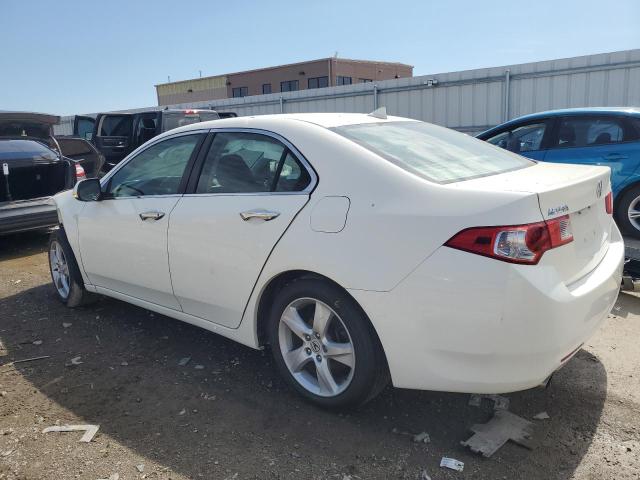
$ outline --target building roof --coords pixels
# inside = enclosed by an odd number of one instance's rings
[[[336,57],[327,57],[325,58],[316,59],[305,61],[292,63],[260,68],[228,73],[209,76],[162,83],[154,85],[156,87],[166,85],[170,85],[183,83],[202,80],[229,76],[270,70],[308,64],[318,62],[334,60],[351,63],[374,64],[379,64],[390,65],[414,68],[412,65],[405,64],[398,62],[394,62],[370,60],[361,60]]]

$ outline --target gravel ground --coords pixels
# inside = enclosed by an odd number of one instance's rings
[[[591,341],[555,376],[551,387],[510,394],[511,411],[528,419],[545,410],[551,418],[536,421],[535,448],[531,451],[509,442],[488,460],[467,451],[459,442],[470,437],[469,426],[490,420],[492,409],[488,401],[479,408],[467,406],[469,395],[389,389],[360,410],[340,413],[323,412],[299,399],[276,375],[269,352],[255,351],[199,329],[115,300],[103,298],[90,307],[70,311],[57,302],[51,287],[45,250],[46,236],[38,232],[0,239],[0,479],[281,479],[427,479],[423,471],[432,479],[639,479],[640,475],[640,298],[623,293],[608,320]],[[49,425],[88,423],[101,426],[92,443],[79,443],[80,433],[40,433]],[[449,471],[438,467],[443,455],[464,461],[464,472]],[[427,431],[432,442],[416,444],[410,435]],[[48,358],[12,365],[8,362],[40,356]],[[184,357],[191,357],[185,366],[178,365]],[[76,356],[82,364],[69,365]]]

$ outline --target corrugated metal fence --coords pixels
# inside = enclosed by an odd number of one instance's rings
[[[478,132],[512,118],[526,114],[550,109],[591,106],[640,106],[640,49],[515,65],[437,74],[337,87],[201,102],[178,104],[171,108],[198,107],[212,107],[219,111],[234,111],[240,116],[279,113],[318,112],[370,112],[377,107],[385,106],[389,114],[423,120],[470,133]],[[63,117],[62,123],[56,131],[61,134],[72,134],[73,117]],[[126,111],[143,111],[159,108],[150,107]]]

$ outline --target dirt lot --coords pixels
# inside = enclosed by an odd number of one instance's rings
[[[330,413],[314,408],[289,391],[274,371],[269,352],[254,351],[207,332],[106,297],[87,309],[69,310],[57,302],[52,291],[45,252],[46,235],[36,233],[0,239],[0,465],[0,479],[198,479],[364,479],[425,478],[423,470],[433,479],[640,479],[640,299],[623,293],[607,322],[592,340],[557,374],[548,390],[533,390],[509,395],[512,412],[527,418],[546,410],[551,419],[536,421],[536,447],[533,452],[509,443],[488,460],[470,453],[458,443],[470,437],[469,426],[491,418],[491,406],[488,402],[478,409],[467,405],[469,395],[387,389],[379,398],[356,412]],[[40,433],[47,425],[95,423],[101,427],[92,443],[79,443],[80,433]],[[439,468],[441,456],[453,457],[466,463],[462,473]],[[429,432],[431,443],[415,443],[405,432],[416,433]],[[11,361],[46,355],[50,358],[8,366]],[[178,365],[181,358],[192,357],[186,366]],[[67,366],[77,356],[82,364]]]

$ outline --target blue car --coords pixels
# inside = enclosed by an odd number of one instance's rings
[[[611,167],[611,180],[614,199],[614,215],[619,226],[625,233],[640,238],[640,108],[622,108],[604,107],[555,110],[528,115],[507,122],[481,133],[476,137],[495,145],[535,160],[548,162],[605,165]]]

